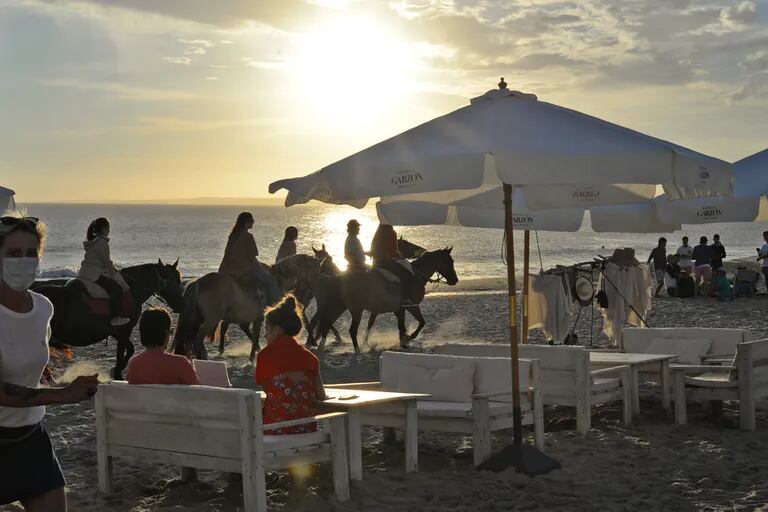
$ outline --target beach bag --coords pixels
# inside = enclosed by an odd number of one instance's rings
[[[684,274],[678,278],[676,290],[677,292],[677,297],[682,298],[687,298],[694,297],[695,293],[695,286],[693,278],[690,275]]]
[[[734,283],[733,290],[734,296],[739,297],[752,296],[754,293],[754,287],[753,283],[749,282],[742,281],[738,281]]]

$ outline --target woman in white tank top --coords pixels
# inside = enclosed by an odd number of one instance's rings
[[[44,369],[48,362],[48,344],[53,307],[47,298],[29,290],[37,274],[44,237],[44,229],[37,219],[29,217],[6,216],[0,218],[0,467],[4,476],[0,479],[0,505],[19,501],[26,511],[62,512],[67,510],[64,489],[65,481],[47,433],[42,423],[46,405],[76,403],[87,399],[95,394],[97,386],[97,376],[79,377],[65,388],[39,388],[39,383]]]

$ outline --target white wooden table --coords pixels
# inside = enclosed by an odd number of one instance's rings
[[[631,367],[633,378],[632,392],[633,400],[633,413],[638,414],[640,409],[639,400],[639,373],[640,367],[651,364],[660,364],[660,383],[662,394],[662,405],[665,410],[671,410],[670,375],[669,365],[672,360],[677,359],[677,355],[663,354],[648,354],[613,352],[590,351],[590,362],[591,366],[612,366],[627,365]]]
[[[362,480],[363,473],[362,460],[362,442],[361,417],[364,409],[385,404],[401,404],[405,410],[405,472],[412,472],[418,469],[418,427],[417,400],[430,397],[426,394],[402,393],[367,390],[326,387],[326,392],[328,399],[323,403],[328,409],[347,412],[347,431],[350,465],[350,478],[357,481]]]

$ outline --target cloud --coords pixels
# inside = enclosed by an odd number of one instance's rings
[[[194,46],[201,46],[209,48],[215,46],[215,44],[209,40],[199,39],[192,39],[194,40],[185,39],[179,38],[181,39],[177,39],[178,42]]]
[[[740,64],[742,68],[748,71],[755,71],[759,72],[768,71],[768,50],[763,49],[754,52],[748,55]]]
[[[196,47],[198,48],[189,48],[185,51],[185,55],[203,55],[207,54],[205,49],[201,47]]]
[[[190,66],[192,62],[192,60],[188,57],[164,57],[163,60],[167,62],[172,64]]]
[[[737,26],[749,24],[755,22],[757,19],[757,4],[753,1],[743,1],[737,4],[728,6],[722,9],[720,13],[720,19],[724,25],[731,26]]]

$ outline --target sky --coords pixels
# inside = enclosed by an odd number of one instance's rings
[[[768,0],[476,0],[132,0],[48,2],[0,0],[0,185],[15,189],[18,201],[102,201],[205,197],[265,197],[269,183],[279,178],[304,175],[406,129],[468,104],[468,99],[495,87],[502,75],[512,89],[535,93],[539,99],[572,108],[733,162],[768,147]]]

